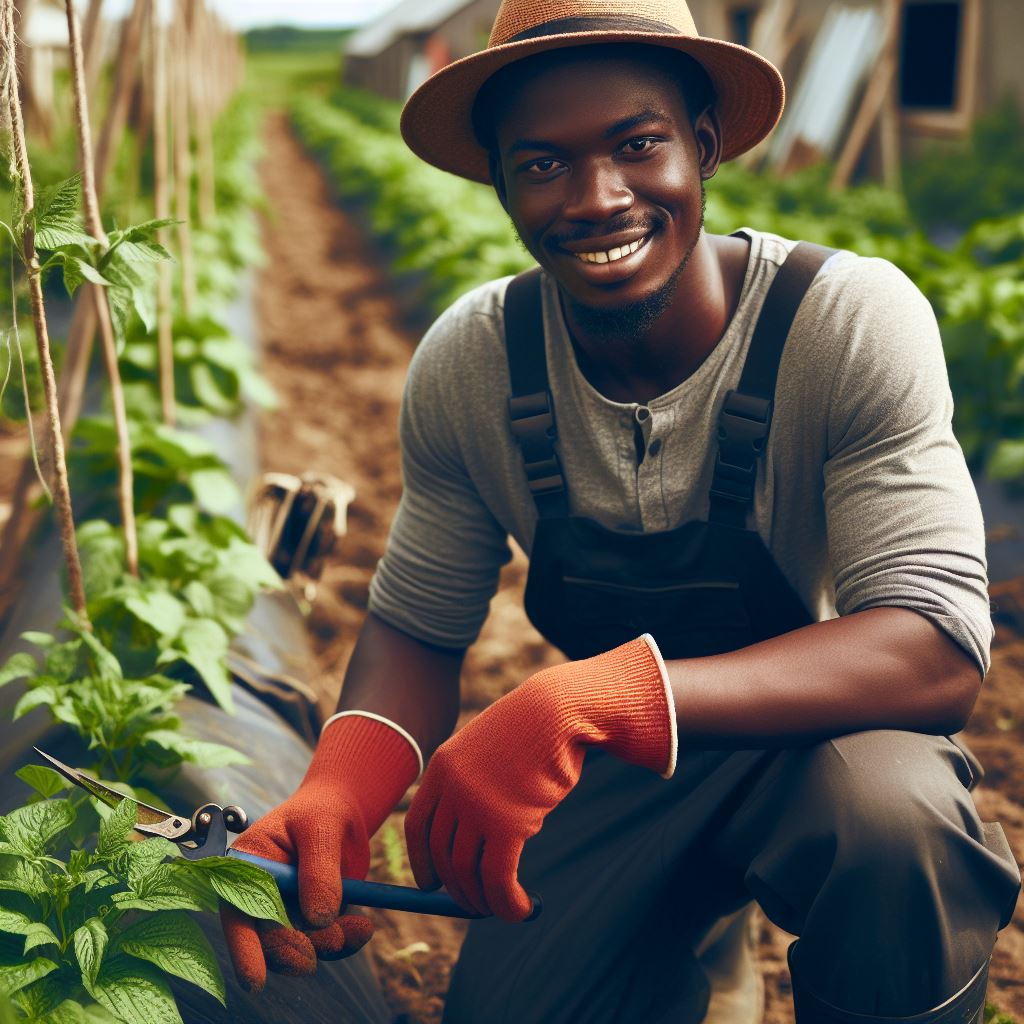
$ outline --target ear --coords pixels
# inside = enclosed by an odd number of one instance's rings
[[[701,180],[708,180],[714,176],[721,162],[722,154],[722,137],[721,126],[715,109],[713,105],[705,109],[694,122],[694,134],[697,146]]]
[[[507,196],[507,187],[500,159],[497,154],[491,151],[488,156],[488,164],[491,181],[497,195],[498,199],[507,214],[509,211]]]

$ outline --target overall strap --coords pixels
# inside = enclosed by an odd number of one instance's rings
[[[709,521],[743,529],[748,511],[752,508],[758,463],[764,451],[772,417],[776,381],[783,350],[791,327],[804,296],[819,270],[836,250],[806,242],[798,242],[777,272],[766,297],[752,338],[738,388],[728,391],[719,417],[717,437],[719,445],[711,488]]]
[[[547,371],[542,305],[540,268],[534,268],[520,274],[509,283],[504,300],[504,325],[511,384],[509,403],[510,428],[523,454],[528,485],[541,518],[569,516],[565,482],[555,447],[557,433]]]

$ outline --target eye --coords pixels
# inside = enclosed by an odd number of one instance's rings
[[[636,137],[625,142],[622,146],[622,150],[627,153],[634,154],[645,154],[650,152],[658,145],[661,140],[655,137]]]
[[[527,162],[520,167],[520,171],[532,177],[537,178],[547,177],[551,175],[560,168],[561,163],[553,158],[541,158]]]

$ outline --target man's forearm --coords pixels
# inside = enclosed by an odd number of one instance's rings
[[[370,613],[361,631],[348,667],[337,707],[338,711],[360,710],[373,712],[394,722],[409,732],[418,743],[425,761],[451,733],[457,720],[459,705],[459,680],[464,652],[447,650],[427,645],[392,627]]]
[[[888,728],[947,735],[963,727],[976,699],[980,681],[976,664],[946,634],[922,616],[903,608],[876,608],[815,624],[734,652],[704,658],[669,661],[667,667],[675,701],[680,745],[734,749],[789,746],[865,729]]]

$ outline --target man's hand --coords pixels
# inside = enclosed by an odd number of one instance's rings
[[[261,991],[266,981],[267,969],[292,976],[314,974],[318,959],[337,959],[358,951],[372,936],[373,926],[367,918],[340,913],[343,899],[341,878],[364,879],[370,864],[369,837],[377,830],[418,772],[419,759],[410,741],[390,726],[372,718],[354,715],[336,720],[326,728],[303,781],[293,795],[254,824],[234,843],[234,848],[276,861],[297,863],[299,908],[304,922],[303,929],[285,928],[273,922],[253,920],[230,905],[222,905],[221,918],[230,954],[240,983],[249,991]]]
[[[676,746],[674,706],[661,659],[653,640],[646,636],[596,657],[540,671],[482,713],[435,751],[407,815],[405,825],[409,857],[418,885],[429,890],[444,884],[453,898],[467,909],[511,921],[523,920],[531,911],[531,900],[517,880],[519,859],[526,840],[540,830],[544,818],[578,782],[587,745],[597,745],[628,762],[645,766],[668,776],[674,771]]]

